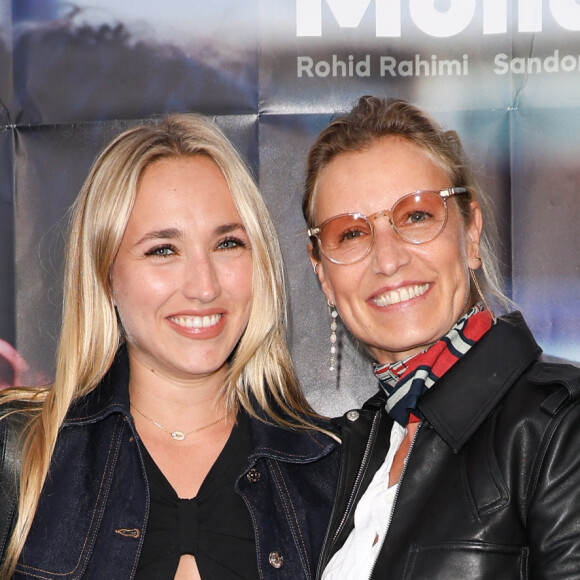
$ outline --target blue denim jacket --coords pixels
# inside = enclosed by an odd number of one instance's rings
[[[121,352],[111,370],[100,385],[71,409],[59,435],[50,470],[26,544],[14,575],[15,579],[130,579],[134,576],[146,530],[149,510],[149,491],[138,437],[129,410],[128,381],[129,375],[126,355]],[[237,480],[236,489],[246,503],[254,524],[259,577],[294,580],[313,578],[334,499],[339,459],[337,445],[332,439],[317,432],[306,433],[287,430],[251,419],[253,450],[248,458],[247,467]]]

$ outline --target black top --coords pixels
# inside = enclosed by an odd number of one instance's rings
[[[143,453],[151,497],[150,513],[143,548],[134,580],[173,580],[182,554],[193,554],[201,577],[205,580],[254,579],[258,577],[254,532],[252,521],[244,501],[235,491],[235,481],[247,466],[247,458],[251,449],[249,420],[245,412],[241,411],[226,444],[204,480],[196,497],[192,499],[180,499],[177,494],[144,447]]]

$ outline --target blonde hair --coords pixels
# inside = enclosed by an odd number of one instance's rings
[[[497,256],[497,230],[489,198],[476,182],[457,132],[443,130],[432,118],[419,108],[403,100],[362,96],[349,113],[334,120],[318,137],[309,152],[302,208],[305,220],[309,228],[316,227],[314,209],[319,178],[332,160],[339,154],[365,150],[378,140],[390,137],[396,137],[407,140],[425,151],[448,175],[453,186],[465,187],[469,194],[454,197],[466,224],[470,223],[472,218],[471,201],[477,201],[482,209],[483,217],[483,229],[480,241],[481,275],[477,269],[477,277],[481,276],[480,285],[491,294],[503,308],[511,307],[511,301],[505,296],[504,287]],[[312,237],[313,257],[320,259],[317,239]],[[472,299],[477,299],[478,294],[475,285],[470,281]]]
[[[9,577],[13,571],[31,526],[56,443],[59,430],[72,403],[96,387],[110,368],[123,337],[113,304],[110,279],[112,267],[135,200],[140,179],[146,167],[161,159],[197,155],[207,156],[219,166],[229,186],[232,198],[247,232],[252,249],[253,295],[260,298],[253,301],[247,327],[230,359],[229,373],[222,391],[229,409],[239,404],[256,418],[256,406],[269,419],[281,426],[303,429],[314,428],[307,418],[316,416],[300,390],[286,344],[286,296],[281,255],[274,227],[265,204],[246,166],[231,144],[216,125],[203,117],[191,114],[168,115],[155,124],[137,126],[128,130],[112,141],[96,159],[73,207],[65,263],[63,318],[58,348],[55,380],[51,388],[11,389],[0,395],[0,403],[26,401],[27,424],[22,437],[22,464],[19,491],[18,516],[1,572],[1,577]]]

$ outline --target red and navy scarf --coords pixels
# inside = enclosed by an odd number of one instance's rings
[[[416,407],[418,399],[489,330],[493,323],[492,315],[480,302],[462,316],[445,336],[425,350],[402,361],[380,365],[374,362],[373,370],[388,397],[386,408],[390,416],[404,427],[410,422],[422,421],[423,417]]]

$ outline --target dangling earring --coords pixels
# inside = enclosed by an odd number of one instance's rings
[[[330,329],[331,327],[330,342],[330,365],[329,370],[334,371],[335,369],[337,336],[336,334],[337,326],[337,321],[338,313],[336,310],[334,303],[329,300],[327,302],[330,309],[331,322]]]
[[[490,313],[493,319],[494,324],[496,321],[496,317],[493,311],[486,300],[479,284],[474,270],[469,267],[469,272],[472,280],[481,299],[485,307]],[[480,257],[475,258],[481,263],[482,262]]]

